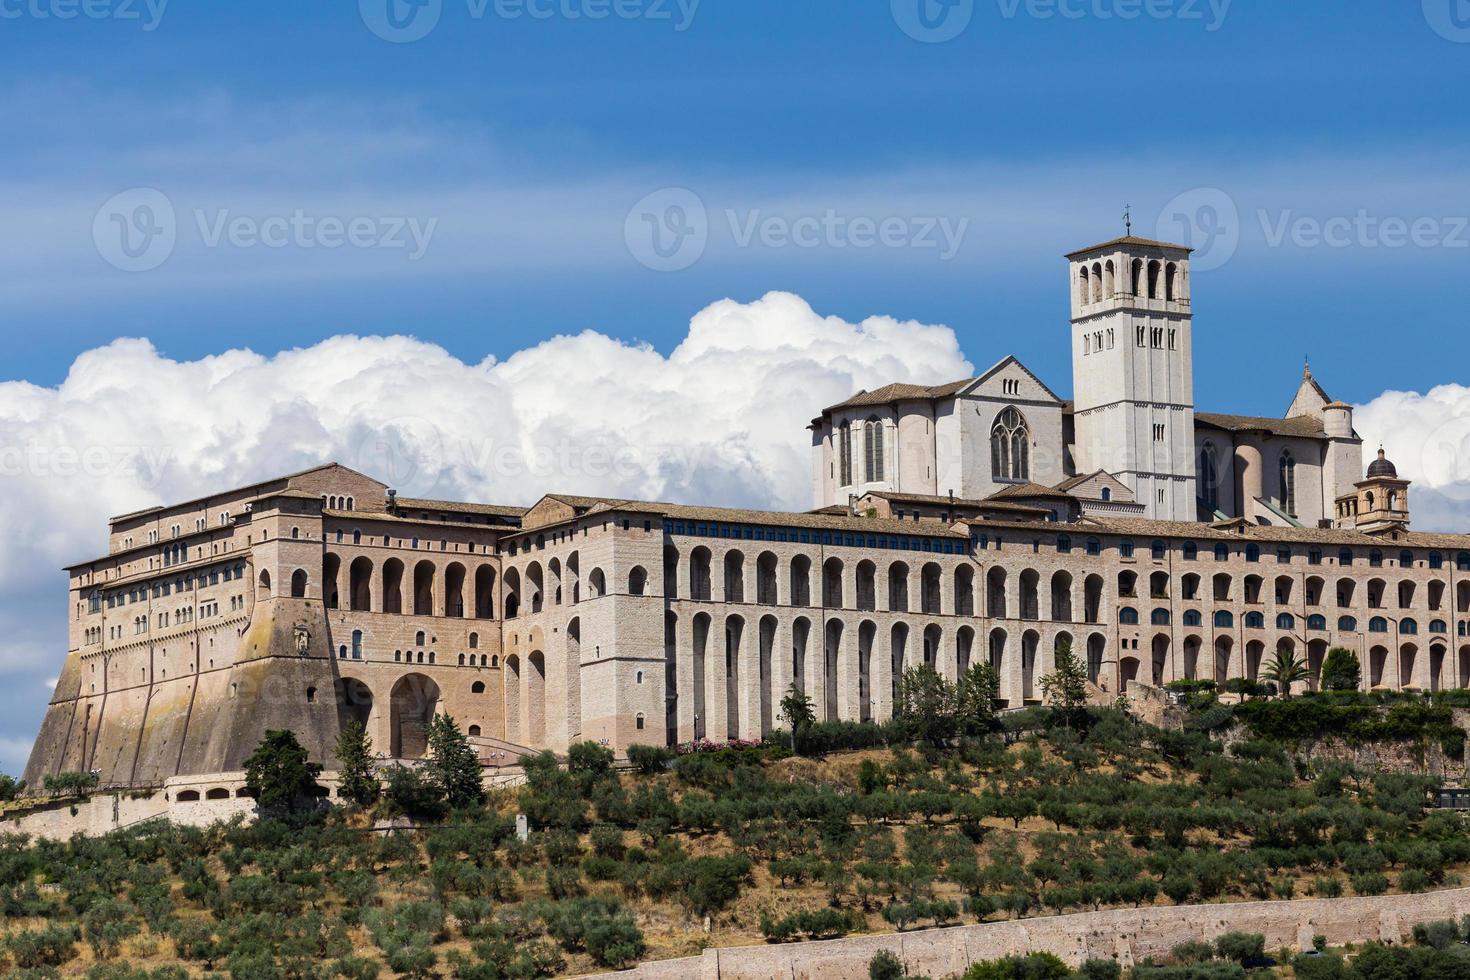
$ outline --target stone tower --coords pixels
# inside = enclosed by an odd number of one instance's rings
[[[1130,236],[1070,253],[1076,472],[1106,470],[1130,486],[1151,519],[1197,520],[1189,248]]]

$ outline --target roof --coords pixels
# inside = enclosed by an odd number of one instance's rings
[[[585,517],[589,513],[632,513],[687,520],[753,524],[772,524],[823,530],[855,531],[930,536],[964,536],[946,524],[927,524],[920,531],[912,521],[810,512],[789,512],[717,507],[547,494],[551,498],[574,504],[581,512],[577,517]],[[518,536],[542,532],[546,528],[562,522],[554,523],[512,533]]]
[[[901,383],[890,384],[872,391],[863,390],[844,401],[828,407],[822,411],[826,413],[842,409],[883,405],[903,400],[914,400],[935,399],[953,396],[970,384],[974,379],[968,378],[943,384],[930,386]]]
[[[421,498],[411,498],[397,497],[396,506],[400,509],[419,509],[504,517],[519,517],[524,515],[529,508],[524,507],[437,500]]]
[[[1073,496],[1061,490],[1043,486],[1035,483],[1024,483],[1005,487],[991,496],[988,500],[995,500],[1013,498],[1040,498],[1074,500]]]
[[[1196,424],[1233,432],[1263,431],[1280,436],[1317,439],[1328,439],[1321,420],[1311,416],[1303,416],[1287,419],[1201,412],[1195,414]]]
[[[1179,244],[1147,239],[1131,235],[1127,235],[1068,253],[1065,257],[1069,259],[1085,254],[1117,246],[1144,248],[1155,248],[1173,250],[1190,253],[1194,250],[1188,246]]]
[[[1110,473],[1103,469],[1098,469],[1091,472],[1074,476],[1063,481],[1056,486],[1055,490],[1066,492],[1097,476],[1106,476],[1115,481],[1120,482]]]
[[[109,525],[158,511],[183,509],[218,497],[246,494],[275,483],[289,480],[334,467],[347,470],[372,481],[371,477],[332,461],[283,475],[268,478],[240,487],[230,488],[183,501],[162,505],[156,505],[109,518]]]

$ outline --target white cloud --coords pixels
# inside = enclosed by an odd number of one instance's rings
[[[1415,529],[1465,532],[1470,514],[1470,387],[1452,383],[1431,388],[1427,393],[1387,391],[1356,410],[1354,424],[1364,439],[1365,464],[1382,445],[1401,477],[1413,481],[1409,500]]]

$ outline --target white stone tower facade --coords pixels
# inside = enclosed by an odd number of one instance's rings
[[[1188,247],[1127,236],[1068,255],[1071,281],[1076,472],[1106,470],[1130,486],[1151,519],[1190,521],[1198,517],[1194,447],[1195,413],[1192,374],[1192,319],[1190,301]]]

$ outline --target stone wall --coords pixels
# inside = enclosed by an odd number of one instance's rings
[[[1470,911],[1470,888],[1426,894],[1184,906],[1139,910],[1125,909],[800,944],[754,946],[706,950],[702,956],[644,964],[619,976],[635,980],[866,980],[870,959],[881,950],[892,950],[912,973],[942,978],[960,974],[976,961],[1041,951],[1053,953],[1074,967],[1090,958],[1115,958],[1126,967],[1150,957],[1163,958],[1176,946],[1189,940],[1211,940],[1231,931],[1264,934],[1267,950],[1309,948],[1314,935],[1324,935],[1331,946],[1366,941],[1399,942],[1418,923],[1460,917]]]

